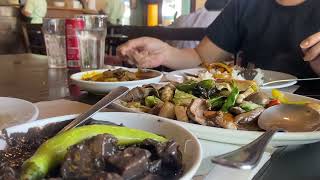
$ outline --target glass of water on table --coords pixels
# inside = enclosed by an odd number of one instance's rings
[[[48,64],[49,68],[66,68],[66,54],[65,33],[65,20],[60,18],[44,18],[42,27],[42,31],[44,36],[48,60]]]
[[[77,36],[78,36],[80,51],[80,56],[81,70],[83,71],[95,69],[101,69],[104,67],[105,45],[105,40],[107,33],[107,15],[78,15],[75,17],[84,19],[85,24],[84,28],[76,29]]]

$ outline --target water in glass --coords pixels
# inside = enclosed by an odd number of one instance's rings
[[[78,33],[79,40],[80,44],[80,52],[81,70],[87,70],[98,69],[103,68],[104,64],[105,46],[105,42],[106,30],[104,29],[86,29],[84,30],[80,30]]]
[[[48,62],[49,68],[65,68],[66,66],[66,54],[65,37],[64,35],[52,34],[44,34],[46,46],[46,50],[48,58]]]

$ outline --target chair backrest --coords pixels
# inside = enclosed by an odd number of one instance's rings
[[[163,27],[159,26],[155,27],[141,26],[112,26],[107,29],[109,29],[109,33],[120,34],[128,36],[128,39],[132,39],[145,36],[157,38],[166,41],[171,40],[192,41],[200,41],[205,35],[206,28],[181,28]]]
[[[31,24],[27,23],[22,25],[22,28],[24,36],[25,45],[27,48],[28,52],[35,54],[39,54],[46,55],[46,48],[44,39],[42,31],[42,25],[40,24]]]

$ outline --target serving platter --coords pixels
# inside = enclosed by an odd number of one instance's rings
[[[183,80],[183,76],[185,73],[194,74],[198,74],[199,71],[206,70],[203,68],[194,68],[192,69],[187,69],[174,71],[170,72],[165,76],[167,80],[172,81],[178,82],[182,82]],[[264,75],[264,83],[265,83],[277,80],[290,79],[297,79],[297,77],[293,76],[293,75],[275,71],[266,70],[262,70],[262,71]],[[284,82],[276,83],[268,85],[261,87],[261,89],[277,89],[284,88],[292,86],[298,82],[296,81],[292,81],[290,82]]]
[[[96,70],[81,72],[74,74],[70,77],[73,82],[77,85],[83,90],[94,93],[99,93],[97,94],[103,93],[107,93],[111,91],[111,90],[120,86],[124,86],[130,88],[130,89],[136,87],[136,86],[140,86],[144,84],[155,83],[159,83],[164,75],[160,72],[155,70],[147,70],[150,71],[154,72],[159,75],[158,76],[151,78],[139,80],[132,81],[114,82],[100,82],[88,81],[82,80],[83,75],[87,73],[95,72],[100,73],[98,72],[103,72],[108,70],[112,70],[116,69],[121,67],[112,67],[114,68],[112,68]],[[133,68],[128,68],[122,67],[120,68],[133,72],[137,72],[138,70],[139,69]]]
[[[145,114],[113,112],[107,112],[103,113],[98,113],[91,118],[96,120],[107,121],[118,124],[122,124],[127,127],[139,129],[163,135],[169,139],[173,139],[180,145],[180,149],[182,153],[184,168],[183,176],[179,179],[187,180],[192,179],[200,165],[202,157],[202,151],[201,146],[199,141],[191,132],[179,125],[172,122],[172,121],[162,118]],[[6,129],[9,136],[13,133],[22,132],[27,132],[29,128],[38,127],[43,127],[48,124],[58,122],[62,122],[68,120],[74,119],[78,115],[67,115],[69,116],[64,116],[35,121],[11,127]],[[0,150],[6,146],[5,142],[0,140]]]
[[[260,136],[264,132],[254,131],[236,130],[205,126],[196,124],[183,122],[171,119],[171,121],[184,127],[192,132],[200,139],[224,143],[232,144],[243,145],[247,144],[255,139]],[[270,145],[276,147],[276,146],[299,145],[312,143],[320,141],[320,131],[316,131],[314,132],[282,132],[276,133],[271,142]],[[286,97],[292,101],[307,101],[311,102],[320,103],[320,100],[315,99],[303,96],[290,93],[283,92]],[[126,107],[122,105],[118,99],[113,105],[113,107],[119,110],[123,111],[141,113],[135,110]],[[271,90],[264,90],[267,94],[271,95]]]

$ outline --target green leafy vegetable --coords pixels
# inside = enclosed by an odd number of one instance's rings
[[[197,83],[196,81],[190,81],[176,85],[176,88],[181,91],[188,93],[191,93],[194,89],[196,87]]]
[[[206,80],[204,80],[199,82],[198,85],[204,88],[208,91],[212,89],[213,87],[214,89],[215,84],[214,80],[210,79]]]
[[[175,90],[175,94],[173,100],[173,101],[175,105],[184,106],[188,106],[191,102],[192,100],[198,98],[194,96],[193,95],[182,91],[178,89]]]
[[[219,97],[212,98],[207,101],[210,108],[213,109],[218,109],[222,107],[225,101],[225,98],[223,96],[219,96]]]

